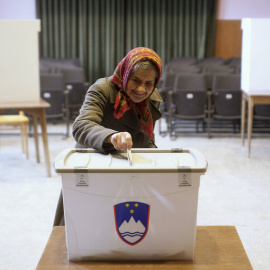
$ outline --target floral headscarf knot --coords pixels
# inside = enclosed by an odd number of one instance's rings
[[[121,61],[116,68],[112,77],[112,81],[118,86],[120,90],[116,97],[116,101],[114,106],[115,110],[114,113],[114,117],[118,119],[122,117],[124,113],[132,107],[132,103],[130,99],[126,94],[125,91],[130,72],[134,66],[139,62],[143,61],[148,60],[152,61],[157,67],[159,71],[158,77],[155,82],[155,87],[156,87],[160,79],[162,72],[162,63],[160,58],[158,54],[152,50],[148,48],[143,47],[139,47],[130,51]],[[148,104],[146,100],[139,103],[134,103],[135,110],[139,116],[142,128],[151,140],[153,133],[153,122],[151,113]]]

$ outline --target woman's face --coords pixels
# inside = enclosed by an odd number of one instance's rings
[[[148,98],[151,94],[154,89],[155,82],[156,76],[156,71],[152,69],[146,69],[138,68],[128,79],[126,90],[127,95],[129,96],[134,103],[138,103]]]

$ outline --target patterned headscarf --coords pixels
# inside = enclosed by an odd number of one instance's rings
[[[120,90],[116,97],[116,101],[114,106],[115,110],[114,113],[114,117],[118,119],[122,117],[127,110],[131,109],[133,104],[136,112],[139,116],[142,128],[146,133],[152,140],[153,130],[153,121],[151,113],[148,105],[147,100],[145,100],[139,103],[133,103],[127,95],[125,91],[130,72],[137,63],[142,61],[149,60],[154,63],[159,71],[158,77],[155,82],[154,88],[156,87],[160,79],[162,72],[162,63],[159,55],[152,50],[148,48],[143,47],[139,47],[130,51],[121,61],[116,68],[114,73],[112,77],[112,81],[118,86]]]

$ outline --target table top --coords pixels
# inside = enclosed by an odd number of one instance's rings
[[[255,91],[247,92],[244,90],[242,90],[242,93],[245,95],[249,96],[253,96],[257,97],[255,96],[266,97],[270,97],[270,91]]]
[[[197,226],[196,242],[194,260],[192,261],[164,261],[136,262],[81,262],[72,262],[68,261],[65,236],[65,226],[55,226],[53,230],[36,269],[38,270],[51,269],[92,269],[90,270],[99,269],[113,270],[130,269],[156,269],[154,270],[163,269],[161,270],[183,269],[187,270],[192,269],[204,270],[205,269],[223,269],[230,270],[243,269],[247,270],[252,269],[251,265],[235,227],[233,226]]]
[[[50,104],[41,98],[39,98],[41,99],[35,102],[33,101],[29,102],[23,101],[25,102],[15,102],[1,103],[0,101],[0,109],[22,109],[41,108],[45,108],[50,107]]]

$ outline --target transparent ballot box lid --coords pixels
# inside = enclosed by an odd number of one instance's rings
[[[105,154],[91,148],[70,148],[62,151],[56,158],[54,164],[55,171],[58,173],[77,173],[81,172],[86,173],[109,173],[146,172],[176,172],[205,173],[207,168],[207,162],[203,154],[196,149],[192,148],[188,149],[176,148],[170,149],[148,148],[135,148],[131,150],[131,158],[132,162],[130,162],[127,151],[116,151],[110,154]]]

